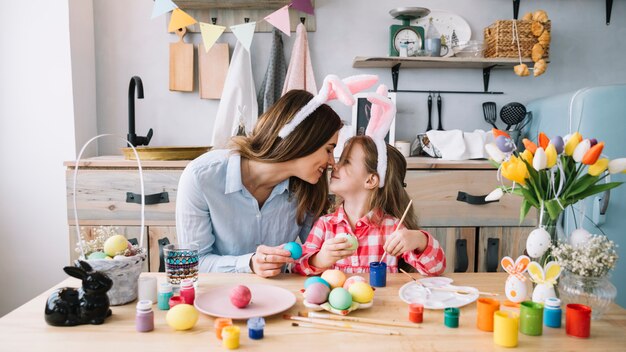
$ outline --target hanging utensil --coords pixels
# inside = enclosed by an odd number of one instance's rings
[[[503,122],[507,124],[506,129],[508,131],[512,125],[516,125],[522,121],[526,115],[526,109],[524,105],[516,102],[512,102],[507,104],[503,106],[500,112],[500,117]]]
[[[438,130],[444,131],[442,130],[444,130],[442,126],[442,100],[440,94],[441,93],[438,93],[437,98],[438,117]]]
[[[433,129],[432,126],[432,95],[429,91],[428,102],[428,122],[427,131],[429,131]]]
[[[194,65],[194,45],[190,43],[186,43],[183,39],[187,31],[186,27],[175,30],[179,38],[179,41],[174,43],[170,43],[169,81],[169,91],[185,91],[192,92],[194,85],[193,81]]]
[[[496,104],[495,102],[484,102],[482,106],[483,106],[483,110],[484,116],[485,121],[493,126],[493,128],[497,128],[496,124],[495,123],[497,119],[497,115]]]
[[[518,124],[514,127],[514,130],[521,131],[530,123],[533,117],[532,111],[528,111],[530,112],[527,112],[525,117],[523,121]]]

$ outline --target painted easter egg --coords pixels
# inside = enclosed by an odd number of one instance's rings
[[[501,135],[502,136],[498,136],[495,140],[496,145],[500,151],[504,152],[505,153],[510,153],[514,148],[515,147],[512,140],[511,139]]]
[[[176,330],[187,330],[192,328],[196,323],[198,319],[199,315],[198,311],[191,305],[187,304],[179,304],[169,309],[166,315],[166,321],[170,327]]]
[[[352,304],[352,295],[348,291],[341,287],[337,287],[330,292],[328,300],[331,306],[337,309],[342,310],[348,309]]]
[[[357,282],[350,286],[349,291],[354,301],[360,303],[366,303],[371,302],[374,296],[374,291],[370,285],[364,282]]]
[[[299,244],[295,242],[287,242],[283,247],[283,249],[287,250],[291,253],[291,257],[295,260],[299,259],[302,255],[302,246]]]
[[[107,254],[103,252],[93,252],[88,255],[87,259],[91,260],[92,259],[105,259],[107,256]]]
[[[307,301],[314,304],[321,304],[327,301],[329,296],[330,291],[329,287],[322,283],[317,282],[308,286],[308,287],[305,291],[304,295],[306,300]]]
[[[242,285],[238,285],[233,288],[230,293],[229,297],[231,302],[235,307],[240,308],[244,308],[250,303],[251,299],[251,293],[250,289],[246,286]]]
[[[526,248],[528,255],[533,258],[539,258],[547,251],[551,244],[551,236],[544,228],[539,228],[532,231],[529,235],[527,239]]]
[[[358,243],[358,239],[354,236],[350,234],[346,233],[341,233],[337,235],[336,238],[345,238],[347,239],[349,244],[351,244],[351,247],[347,248],[350,250],[355,250],[357,249],[359,245]]]
[[[509,276],[505,284],[505,293],[507,298],[511,301],[517,303],[527,300],[530,290],[528,286],[529,280],[523,281],[514,276]]]
[[[329,283],[331,288],[333,289],[335,288],[342,287],[346,279],[345,275],[342,271],[334,269],[330,269],[332,270],[326,270],[323,274],[322,272],[321,278],[328,282]]]
[[[122,252],[128,248],[128,240],[124,236],[120,235],[115,235],[108,238],[104,243],[104,251],[108,256],[113,257],[120,252]]]
[[[344,282],[343,287],[344,289],[349,290],[350,286],[355,283],[360,282],[366,282],[365,278],[364,278],[360,276],[356,275],[351,277],[350,277]]]
[[[313,276],[308,278],[307,278],[304,283],[304,287],[305,289],[309,287],[311,284],[316,283],[321,283],[325,285],[330,289],[331,286],[330,285],[327,281],[318,276]]]
[[[574,248],[578,248],[585,245],[585,243],[587,243],[591,236],[590,232],[582,228],[578,228],[571,233],[570,238],[570,243]]]
[[[565,143],[564,142],[563,138],[560,136],[556,136],[551,139],[550,143],[555,147],[557,154],[561,154],[563,152]]]

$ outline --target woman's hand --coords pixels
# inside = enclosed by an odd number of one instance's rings
[[[260,245],[252,257],[250,267],[254,273],[262,277],[272,277],[281,273],[283,265],[294,262],[290,252],[280,247],[271,247],[263,245]]]
[[[428,238],[424,233],[418,230],[410,230],[403,228],[395,231],[388,237],[383,247],[387,254],[393,256],[398,256],[406,252],[417,250],[422,251],[425,249],[428,243]]]
[[[339,260],[353,255],[355,251],[348,249],[353,245],[344,237],[343,237],[326,240],[323,244],[319,252],[312,256],[309,261],[312,266],[321,269],[329,268]]]

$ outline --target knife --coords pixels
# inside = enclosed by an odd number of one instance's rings
[[[431,123],[432,116],[431,118],[432,112],[432,97],[431,93],[429,93],[428,100],[428,122],[427,131],[432,130],[432,121]]]
[[[437,99],[438,117],[438,130],[444,131],[442,130],[444,130],[442,126],[442,114],[441,116],[442,110],[442,100],[440,94],[438,93]]]

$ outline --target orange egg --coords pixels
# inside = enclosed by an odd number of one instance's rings
[[[342,271],[334,269],[330,269],[332,270],[326,270],[321,276],[321,278],[328,282],[331,286],[331,290],[337,287],[342,287],[345,281],[346,281],[346,277],[344,273]]]

